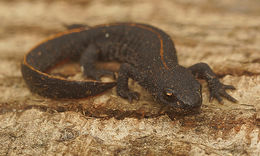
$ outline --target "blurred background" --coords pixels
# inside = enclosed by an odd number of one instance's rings
[[[260,155],[259,129],[260,121],[260,0],[254,0],[103,0],[0,0],[0,155],[53,155],[57,154],[84,155],[197,155]],[[203,103],[201,113],[180,118],[161,113],[161,106],[153,101],[149,95],[144,93],[140,101],[130,104],[118,97],[113,90],[104,95],[79,101],[60,101],[44,98],[31,93],[27,88],[22,78],[20,66],[24,54],[35,45],[50,35],[66,30],[66,25],[75,24],[85,24],[89,26],[116,22],[136,22],[149,24],[160,28],[171,36],[175,44],[180,64],[187,66],[200,62],[205,62],[209,64],[221,79],[223,83],[234,85],[238,90],[229,93],[239,101],[236,105],[227,101],[222,105],[215,101],[208,102],[209,94],[205,82],[201,81],[204,87],[203,92]],[[141,87],[131,83],[132,87],[144,92]]]

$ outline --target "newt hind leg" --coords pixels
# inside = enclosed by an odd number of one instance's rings
[[[100,81],[100,78],[103,76],[108,75],[113,77],[113,78],[115,77],[114,72],[106,70],[101,69],[97,69],[95,65],[95,64],[98,60],[99,56],[99,50],[94,44],[90,44],[87,48],[82,54],[80,60],[80,64],[83,70],[83,75],[86,77],[92,78],[92,79]]]
[[[95,65],[99,58],[99,49],[94,45],[96,44],[90,44],[87,48],[82,54],[80,60],[80,64],[83,69],[83,73],[85,77],[88,77],[96,80],[100,80],[101,77],[105,75],[109,75],[115,77],[113,72],[107,70],[99,69],[96,68]],[[135,78],[136,73],[138,73],[134,67],[127,63],[123,63],[120,67],[118,74],[117,85],[117,94],[121,97],[127,99],[131,102],[134,100],[139,100],[140,95],[136,92],[130,90],[128,86],[128,81],[130,77]]]
[[[230,101],[235,102],[237,102],[237,100],[231,96],[225,91],[228,89],[235,90],[235,87],[231,85],[226,85],[220,82],[216,75],[209,66],[205,63],[198,63],[193,65],[188,68],[192,73],[195,76],[201,79],[207,80],[210,93],[210,101],[215,98],[221,103],[222,103],[222,97],[224,97]]]

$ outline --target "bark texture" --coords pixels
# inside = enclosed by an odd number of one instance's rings
[[[260,2],[256,0],[247,1],[241,0],[220,0],[216,1],[204,0],[124,0],[120,1],[112,0],[57,0],[53,1],[13,0],[0,0],[0,7],[0,107],[0,155],[122,155],[260,155],[260,35]],[[169,33],[175,43],[180,64],[187,66],[200,62],[205,62],[209,64],[225,84],[232,84],[238,89],[229,93],[240,102],[234,104],[224,99],[224,104],[219,104],[216,100],[209,102],[209,95],[206,82],[202,81],[203,87],[203,105],[200,113],[186,116],[179,116],[155,102],[147,92],[134,82],[130,81],[131,87],[142,94],[140,101],[131,103],[118,97],[114,88],[99,96],[78,100],[56,100],[44,98],[30,92],[23,81],[20,70],[20,64],[25,53],[31,48],[42,40],[51,35],[65,30],[64,25],[82,23],[90,26],[113,22],[138,22],[150,24],[158,27]],[[53,70],[52,74],[60,74],[70,79],[82,79],[82,74],[78,64],[70,63]],[[117,69],[118,65],[106,63],[106,67]],[[108,77],[102,81],[110,81]]]

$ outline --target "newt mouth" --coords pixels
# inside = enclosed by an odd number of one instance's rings
[[[170,101],[166,99],[162,96],[160,96],[159,99],[157,99],[158,102],[164,104],[164,105],[168,105],[179,111],[188,111],[186,112],[194,111],[200,109],[200,108],[202,104],[202,100],[200,98],[197,102],[187,103],[187,104],[181,101]]]

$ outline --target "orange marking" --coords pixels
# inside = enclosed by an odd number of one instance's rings
[[[131,23],[128,25],[134,26],[145,29],[151,31],[157,35],[160,41],[160,54],[161,60],[165,68],[168,70],[169,68],[166,63],[164,59],[164,55],[163,42],[162,38],[160,34],[161,33],[159,33],[153,29],[149,27],[145,27],[147,26]]]
[[[169,68],[166,63],[164,57],[163,41],[161,36],[160,33],[159,33],[152,28],[151,28],[147,26],[135,23],[114,23],[110,24],[104,24],[95,26],[94,28],[96,27],[105,26],[109,26],[122,25],[133,26],[145,29],[150,31],[156,34],[160,41],[160,54],[161,60],[165,68],[168,70]]]
[[[46,39],[42,41],[37,44],[26,53],[23,60],[23,64],[30,68],[30,69],[47,77],[58,79],[66,81],[73,81],[75,80],[71,80],[62,78],[55,76],[50,75],[44,72],[40,71],[36,69],[32,66],[28,64],[26,59],[28,54],[34,49],[40,45],[48,41],[59,37],[64,35],[74,33],[83,31],[88,29],[82,28],[75,28],[77,29],[73,29],[58,33],[49,37]],[[161,36],[160,33],[159,33],[153,29],[147,26],[143,25],[141,25],[133,23],[115,23],[113,24],[103,24],[92,27],[93,28],[95,28],[104,26],[127,25],[134,26],[148,30],[156,34],[158,37],[160,41],[160,54],[161,60],[163,64],[166,69],[169,69],[164,59],[163,41]],[[78,80],[81,82],[92,82],[94,81],[84,80]],[[98,81],[97,83],[99,83]]]
[[[61,80],[68,81],[74,81],[76,80],[71,80],[60,77],[55,76],[47,74],[47,73],[40,71],[36,69],[32,66],[29,64],[28,63],[26,59],[28,54],[37,47],[42,44],[48,41],[59,37],[64,35],[73,33],[78,32],[80,32],[87,29],[83,28],[75,28],[77,29],[73,29],[58,33],[49,37],[46,39],[42,41],[37,44],[26,53],[23,60],[23,64],[30,68],[31,70],[36,72],[47,77]],[[80,82],[94,82],[96,81],[84,80],[77,80]],[[105,83],[104,81],[103,83]]]

